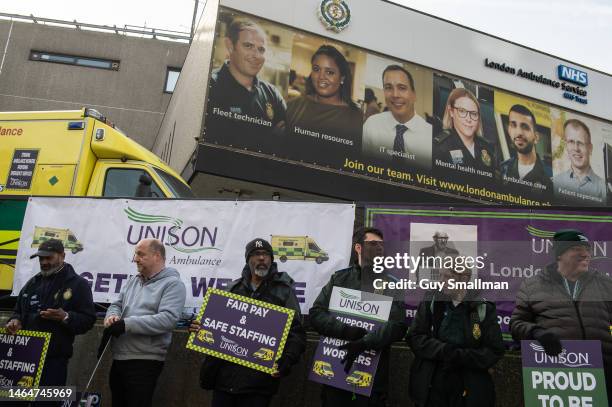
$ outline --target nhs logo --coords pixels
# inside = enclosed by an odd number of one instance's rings
[[[588,86],[588,77],[587,73],[574,68],[563,65],[558,65],[558,75],[560,79],[577,84],[581,86]]]

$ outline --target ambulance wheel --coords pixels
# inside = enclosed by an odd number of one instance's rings
[[[287,261],[287,257],[285,255],[281,255],[283,256],[280,256],[280,261],[283,263]]]
[[[320,264],[324,262],[322,261],[324,261],[322,257],[317,257],[315,260],[317,264]]]

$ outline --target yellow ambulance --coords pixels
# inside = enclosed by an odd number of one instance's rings
[[[284,263],[288,260],[314,260],[318,265],[330,259],[327,252],[321,248],[319,246],[314,240],[308,236],[292,236],[272,235],[271,240],[274,256]]]
[[[118,130],[97,111],[85,108],[80,110],[67,111],[13,112],[0,112],[0,198],[4,195],[100,196],[111,197],[132,197],[143,196],[164,198],[193,197],[191,190],[175,171],[154,154]]]
[[[80,110],[61,111],[0,112],[0,197],[37,195],[60,196],[145,197],[162,198],[173,198],[194,197],[190,188],[182,178],[157,156],[124,134],[96,110],[84,108]],[[22,219],[6,219],[0,219],[0,290],[7,290],[12,288],[15,261]],[[7,210],[9,217],[21,211]],[[80,250],[76,244],[71,250]]]

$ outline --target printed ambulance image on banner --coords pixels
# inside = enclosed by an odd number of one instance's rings
[[[66,261],[74,266],[75,271],[89,281],[95,302],[110,302],[116,299],[122,287],[130,277],[137,273],[136,265],[132,261],[135,246],[142,238],[157,238],[163,242],[166,250],[166,266],[174,268],[179,272],[187,290],[186,307],[199,307],[208,287],[224,289],[230,282],[240,277],[245,264],[245,244],[255,238],[262,238],[271,242],[279,271],[286,271],[295,282],[294,287],[303,312],[307,313],[316,296],[329,279],[332,272],[346,267],[349,262],[355,207],[346,204],[293,203],[271,202],[179,201],[67,198],[31,198],[26,209],[18,251],[13,289],[13,296],[17,294],[30,277],[40,271],[38,261],[28,258],[35,250],[32,245],[46,231],[56,237],[64,236],[66,251]]]

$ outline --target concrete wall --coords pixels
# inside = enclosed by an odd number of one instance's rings
[[[212,392],[202,390],[199,386],[199,370],[203,355],[185,348],[188,335],[185,330],[175,330],[171,349],[157,387],[153,405],[162,407],[181,406],[196,406],[200,407],[209,405]],[[288,406],[299,407],[320,406],[320,385],[306,379],[318,338],[315,333],[308,335],[307,350],[300,364],[293,368],[290,376],[284,379],[279,392],[273,401],[272,407]],[[494,378],[498,395],[497,406],[509,407],[522,406],[522,389],[520,356],[516,353],[509,354],[495,366]],[[76,384],[80,391],[86,383],[95,365],[95,357],[103,326],[97,324],[94,329],[85,335],[77,338],[74,355],[70,363],[68,383]],[[392,346],[391,361],[390,398],[388,407],[405,407],[412,406],[407,393],[407,385],[409,378],[409,368],[413,358],[409,348],[403,343],[397,343]],[[110,390],[108,386],[108,377],[111,361],[110,354],[105,356],[94,378],[91,390],[102,394],[103,406],[110,406]]]
[[[197,147],[197,141],[201,135],[203,116],[205,109],[208,79],[217,17],[218,0],[207,0],[202,16],[198,24],[173,96],[169,104],[156,141],[151,150],[168,163],[173,169],[189,178],[190,167],[185,171],[188,164]]]
[[[4,20],[0,20],[0,61],[8,40],[8,45],[0,77],[0,111],[47,110],[72,110],[86,106],[95,108],[105,115],[128,135],[148,148],[152,147],[171,95],[163,92],[166,78],[167,67],[182,67],[190,44],[155,39],[131,37],[118,34]],[[34,50],[121,61],[118,71],[34,61],[29,60],[30,50]]]

